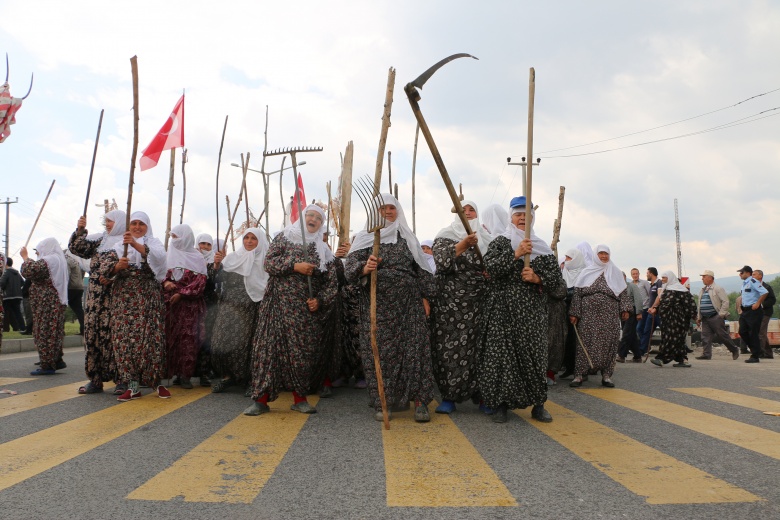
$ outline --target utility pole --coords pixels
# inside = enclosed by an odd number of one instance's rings
[[[674,198],[675,225],[676,241],[677,271],[678,279],[682,278],[681,270],[682,272],[682,263],[681,244],[679,223],[678,204],[678,200]]]
[[[18,203],[18,196],[15,201],[11,201],[7,197],[5,202],[0,202],[2,204],[6,205],[6,212],[5,233],[5,257],[8,258],[9,252],[9,212],[10,204]]]
[[[520,165],[522,168],[522,195],[526,197],[527,191],[527,173],[526,169],[527,165],[526,158],[523,156],[520,163],[515,163],[511,162],[511,157],[507,157],[507,165]],[[536,158],[537,168],[540,164],[541,158]]]

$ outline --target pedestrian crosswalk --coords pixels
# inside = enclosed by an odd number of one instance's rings
[[[755,392],[736,392],[704,387],[670,388],[658,393],[667,399],[621,389],[581,389],[569,392],[566,405],[550,400],[546,404],[554,419],[552,423],[540,423],[531,419],[529,410],[514,411],[523,420],[496,426],[485,418],[484,428],[520,428],[524,437],[536,432],[555,446],[588,463],[594,472],[608,476],[611,482],[650,505],[738,503],[760,502],[768,499],[707,464],[694,458],[680,460],[662,446],[652,446],[631,436],[611,421],[607,425],[591,410],[604,409],[629,421],[638,414],[652,419],[657,428],[669,424],[776,461],[780,459],[780,433],[756,419],[740,421],[711,412],[713,402],[752,412],[777,409],[779,401],[760,396],[780,391],[780,387],[754,388]],[[474,428],[464,428],[462,416],[432,415],[431,423],[417,424],[411,412],[394,413],[389,431],[367,414],[365,428],[382,429],[375,449],[383,451],[383,463],[372,469],[384,483],[386,507],[485,507],[522,508],[522,499],[490,464],[483,444],[473,437]],[[311,427],[311,416],[290,411],[291,396],[283,395],[271,405],[272,412],[256,418],[238,414],[213,433],[205,435],[182,456],[122,496],[131,501],[253,504],[283,464],[304,430]],[[172,420],[173,412],[186,407],[196,407],[210,399],[209,388],[198,388],[186,391],[174,387],[172,399],[145,398],[100,409],[0,444],[0,493],[77,458],[157,420]],[[0,398],[0,417],[19,416],[37,410],[49,410],[55,404],[80,397],[75,391],[80,382]],[[0,385],[25,384],[29,379],[2,379]],[[685,398],[675,403],[674,394]]]

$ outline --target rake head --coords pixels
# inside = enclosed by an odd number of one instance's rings
[[[359,179],[353,184],[353,189],[358,196],[366,212],[367,220],[367,232],[375,232],[385,227],[386,221],[380,210],[381,206],[384,205],[383,199],[380,192],[375,198],[373,195],[373,181],[370,181],[367,176]]]
[[[263,154],[265,157],[279,155],[294,153],[322,152],[323,148],[321,147],[289,147],[287,148],[281,148],[274,150],[268,151]]]

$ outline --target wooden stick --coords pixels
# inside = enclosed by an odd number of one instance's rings
[[[83,216],[86,217],[87,213],[88,206],[94,170],[96,159],[96,154],[98,149],[98,145],[101,131],[103,118],[104,114],[104,109],[101,109],[98,128],[97,131],[93,153],[93,155],[88,183],[86,196],[85,200]]]
[[[134,56],[130,59],[131,63],[131,68],[133,88],[133,116],[134,126],[133,149],[131,159],[126,210],[126,230],[130,229],[132,202],[134,179],[135,164],[137,156],[138,140],[139,108],[138,77],[137,56]],[[124,244],[124,248],[123,257],[127,257],[128,248],[128,244]]]
[[[526,197],[525,222],[525,239],[530,239],[532,224],[532,177],[533,155],[533,126],[534,108],[535,86],[535,71],[532,66],[529,73],[529,87],[528,120],[527,156]],[[524,254],[524,267],[530,267],[530,253]]]
[[[168,186],[168,201],[167,216],[165,240],[164,245],[167,251],[168,247],[171,225],[174,184],[175,166],[175,148],[170,148],[170,155],[169,181]]]
[[[228,123],[228,117],[226,114],[225,122],[224,124],[219,152],[216,179],[215,198],[216,196],[216,239],[218,242],[219,234],[219,195],[218,191],[219,183],[219,176],[221,160],[227,123]],[[223,243],[223,247],[226,247],[226,243]]]
[[[241,154],[242,168],[242,185],[244,197],[246,214],[246,218],[247,226],[251,224],[248,199],[248,194],[246,178],[249,164],[250,154],[248,151],[246,157],[246,162],[244,162],[243,154]]]
[[[387,138],[388,130],[391,125],[390,118],[393,100],[393,95],[395,79],[395,69],[391,67],[388,72],[388,77],[386,94],[379,144],[377,152],[377,157],[375,170],[374,187],[373,197],[379,195],[382,172],[385,147]]]
[[[185,148],[182,154],[182,159],[181,168],[183,184],[183,190],[181,207],[180,220],[180,224],[183,224],[183,218],[186,196],[186,182],[185,165],[188,161],[187,154],[187,149]]]
[[[416,128],[414,146],[413,158],[412,171],[412,209],[413,231],[416,235],[416,219],[415,202],[416,198],[415,187],[415,176],[416,168],[417,150],[420,127],[418,122]]]
[[[396,182],[393,187],[393,194],[396,199],[398,199],[398,185]]]
[[[284,155],[282,160],[280,172],[280,176],[279,189],[282,206],[283,219],[282,228],[286,227],[287,216],[286,207],[286,203],[284,198],[282,181],[283,179],[284,164],[286,160],[287,155]]]
[[[379,396],[382,410],[384,426],[386,430],[390,430],[389,416],[387,407],[381,368],[377,338],[377,272],[375,270],[370,273],[370,336]],[[374,239],[372,253],[377,258],[379,254],[381,230],[377,229],[374,234]]]
[[[555,220],[553,236],[551,247],[556,257],[558,257],[558,253],[557,246],[559,242],[561,227],[562,216],[564,200],[565,190],[565,186],[560,186],[558,204],[558,218]]]
[[[346,147],[342,172],[341,185],[339,194],[340,206],[340,213],[338,221],[338,234],[339,240],[338,245],[339,247],[350,242],[350,222],[352,190],[353,159],[354,155],[354,149],[353,142],[349,141]]]
[[[226,195],[226,200],[227,210],[229,219],[229,225],[228,230],[226,234],[224,243],[226,247],[229,237],[230,238],[233,250],[235,252],[235,240],[233,232],[233,220],[240,204],[240,197],[232,214],[232,219],[231,216],[229,197],[230,196]]]
[[[40,217],[45,207],[47,201],[54,185],[56,180],[53,180],[48,191],[41,208],[38,213],[33,226],[24,245],[25,249],[27,247],[31,238],[36,227]]]
[[[391,151],[387,151],[388,170],[389,192],[392,193],[393,191],[392,173],[391,162]]]
[[[269,243],[271,239],[270,234],[269,212],[270,198],[270,177],[265,174],[265,166],[268,138],[267,140],[268,123],[269,119],[268,110],[268,104],[266,106],[264,137],[264,148],[260,171],[262,176],[264,189],[264,208],[263,213],[265,214],[266,224],[266,231],[267,239]]]

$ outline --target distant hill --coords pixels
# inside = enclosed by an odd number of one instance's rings
[[[728,277],[716,278],[715,282],[725,289],[726,293],[739,292],[741,288],[742,282],[741,278],[737,275]],[[691,280],[691,293],[697,296],[703,285],[701,281],[701,276],[696,276],[695,281]],[[764,281],[768,283],[780,275],[780,273],[773,274],[765,274]]]

